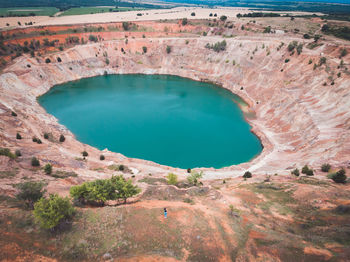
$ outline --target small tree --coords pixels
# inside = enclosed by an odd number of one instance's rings
[[[193,185],[197,186],[199,183],[199,179],[203,177],[203,171],[198,172],[192,171],[190,175],[187,178],[188,182]]]
[[[121,176],[112,177],[111,179],[113,183],[114,182],[116,186],[117,198],[125,200],[124,201],[124,205],[127,201],[128,200],[126,199],[138,194],[141,190],[141,189],[136,186],[132,184],[132,180],[131,179],[127,180],[121,175]]]
[[[88,152],[84,150],[82,153],[83,158],[84,157],[87,157],[88,156]]]
[[[126,31],[130,30],[129,29],[129,22],[123,22],[122,25],[123,29]]]
[[[52,172],[52,165],[49,163],[45,165],[44,168],[44,172],[48,175],[50,175]]]
[[[243,178],[251,178],[252,176],[251,172],[250,171],[246,171],[243,176]]]
[[[39,161],[36,157],[32,157],[31,161],[31,165],[34,167],[36,167],[40,166],[40,162]]]
[[[18,148],[16,151],[15,149],[15,155],[18,157],[22,156],[21,152]]]
[[[63,198],[55,194],[50,194],[49,199],[41,198],[34,206],[34,214],[35,220],[39,223],[42,228],[52,230],[56,228],[60,223],[65,222],[74,216],[75,210],[70,201],[68,197]]]
[[[65,139],[64,135],[61,134],[59,138],[59,142],[64,142],[65,140]]]
[[[178,178],[176,174],[170,173],[167,175],[167,183],[170,185],[176,185],[178,181]]]
[[[172,49],[171,46],[167,46],[166,49],[167,54],[171,53]]]
[[[192,11],[191,16],[195,16],[196,15],[194,11],[193,13]]]
[[[51,62],[50,58],[46,58],[45,63],[50,63]]]
[[[346,183],[347,177],[345,174],[346,173],[344,169],[340,169],[340,170],[336,172],[336,173],[332,175],[332,180],[337,183]]]
[[[329,172],[330,168],[331,170],[331,165],[327,163],[328,164],[323,164],[321,167],[321,171],[324,172]]]
[[[104,155],[100,155],[100,159],[101,161],[105,160],[105,156]]]
[[[188,24],[188,22],[187,18],[183,18],[182,21],[182,25],[184,26]]]
[[[16,113],[13,111],[11,111],[11,116],[17,117],[17,113]]]
[[[313,170],[311,169],[306,165],[302,168],[302,172],[301,170],[302,173],[307,175],[308,176],[313,176],[314,174]]]
[[[46,190],[42,189],[45,187],[44,183],[40,182],[29,181],[29,182],[20,183],[15,186],[19,191],[19,192],[16,196],[17,199],[25,202],[25,205],[30,208],[33,209],[34,205],[34,203],[38,201],[41,197],[42,198]]]
[[[17,133],[16,135],[16,139],[22,139],[22,135],[21,137],[20,133]]]
[[[147,53],[147,47],[145,46],[142,47],[143,53]]]
[[[295,169],[290,173],[296,176],[299,176],[300,174],[299,169],[297,168]]]
[[[49,135],[46,131],[44,134],[44,139],[48,139],[49,137]]]
[[[348,53],[346,49],[344,47],[342,50],[341,48],[340,54],[340,58],[345,57],[347,54]]]

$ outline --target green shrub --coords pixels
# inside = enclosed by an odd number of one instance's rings
[[[45,132],[44,134],[44,138],[47,139],[49,138],[49,134]]]
[[[40,162],[39,161],[36,157],[32,157],[31,161],[31,165],[34,167],[40,166]]]
[[[49,199],[41,198],[34,206],[34,216],[35,220],[39,223],[42,228],[47,229],[53,229],[57,227],[60,223],[65,222],[74,216],[75,210],[70,201],[68,197],[63,198],[55,194],[50,194]]]
[[[17,115],[18,114],[13,111],[11,111],[11,116],[12,116],[16,117]]]
[[[145,46],[142,47],[143,53],[147,53],[147,47]]]
[[[87,151],[83,151],[82,154],[83,157],[87,157],[88,156],[88,152]]]
[[[190,175],[187,178],[188,182],[192,185],[193,185],[197,186],[199,183],[200,182],[199,179],[203,177],[203,171],[198,172],[192,171]]]
[[[18,148],[15,152],[15,155],[18,157],[22,156],[21,152]]]
[[[326,58],[325,57],[321,57],[319,61],[319,66],[320,66],[326,63]]]
[[[227,44],[225,40],[223,40],[223,41],[215,43],[215,44],[210,45],[209,43],[205,46],[206,48],[214,50],[216,52],[218,52],[226,50],[226,48]]]
[[[182,21],[182,25],[184,26],[188,24],[188,22],[187,18],[183,18]]]
[[[311,38],[309,34],[305,34],[303,35],[304,39],[310,39]]]
[[[321,171],[324,172],[329,172],[330,168],[331,170],[331,165],[327,163],[328,164],[323,164],[321,167]]]
[[[44,172],[48,175],[52,173],[52,165],[49,163],[45,165],[44,168]]]
[[[223,15],[221,17],[220,15],[220,20],[224,22],[227,20],[227,16]]]
[[[65,140],[65,139],[64,135],[61,134],[59,138],[59,142],[64,142]]]
[[[125,31],[128,31],[130,27],[130,26],[129,22],[124,22],[123,21],[122,26]]]
[[[128,198],[137,194],[141,191],[137,186],[133,185],[131,180],[127,180],[122,176],[113,176],[111,179],[97,180],[90,182],[86,182],[80,185],[74,186],[70,188],[70,195],[75,199],[79,201],[84,204],[86,203],[102,205],[108,200],[124,199],[124,204]]]
[[[21,137],[20,133],[17,133],[16,135],[16,139],[22,139],[22,135]]]
[[[299,170],[300,169],[296,168],[290,173],[296,176],[299,176],[300,174]]]
[[[340,170],[333,174],[333,176],[331,178],[334,182],[339,183],[346,183],[347,177],[345,174],[346,173],[344,169],[340,169]]]
[[[302,51],[303,47],[303,44],[299,43],[301,44],[298,44],[298,46],[296,48],[298,55],[300,55]]]
[[[348,52],[347,52],[346,48],[342,48],[344,49],[341,49],[340,54],[340,58],[341,58],[346,56]]]
[[[297,41],[293,41],[290,43],[289,44],[287,48],[289,52],[291,52],[297,47],[298,43]]]
[[[178,178],[176,174],[170,173],[167,175],[167,183],[170,185],[176,185],[178,181]]]
[[[6,148],[0,148],[0,155],[6,156],[12,159],[15,159],[16,157],[16,155],[11,152],[10,149]]]
[[[105,160],[105,156],[104,155],[100,155],[100,160]]]
[[[17,199],[25,202],[26,206],[32,209],[34,205],[34,203],[38,201],[41,197],[42,198],[46,190],[43,189],[45,185],[44,184],[43,182],[39,182],[29,181],[30,182],[26,182],[15,185],[15,186],[19,191],[16,196]]]
[[[285,58],[285,63],[287,63],[291,60],[287,58],[286,60]]]
[[[167,54],[171,53],[172,49],[171,46],[167,46],[166,49]]]
[[[310,169],[306,164],[302,169],[302,171],[301,172],[306,175],[309,176],[313,176],[314,174],[312,169]]]
[[[251,172],[247,171],[246,171],[243,176],[243,178],[251,178],[252,176]]]
[[[191,173],[191,168],[187,168],[187,173]]]
[[[62,59],[59,57],[57,57],[57,62],[62,62]]]
[[[46,58],[45,61],[45,63],[51,63],[51,62],[50,58]]]
[[[193,13],[192,11],[191,16],[195,16],[196,15],[194,11]]]

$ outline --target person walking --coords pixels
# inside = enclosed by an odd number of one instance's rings
[[[164,218],[167,218],[167,210],[168,209],[164,208]]]

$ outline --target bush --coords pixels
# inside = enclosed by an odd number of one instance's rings
[[[49,163],[45,165],[44,168],[44,172],[48,175],[50,175],[52,172],[52,165]]]
[[[19,191],[19,192],[16,196],[17,199],[25,202],[26,206],[32,209],[33,209],[34,205],[34,203],[38,201],[41,197],[42,198],[46,190],[43,189],[45,185],[44,184],[43,182],[38,182],[31,181],[27,182],[21,183],[15,186]]]
[[[93,204],[104,205],[105,201],[110,200],[123,199],[125,204],[128,198],[137,194],[141,191],[137,186],[133,185],[131,180],[127,180],[122,176],[113,176],[111,179],[97,180],[90,182],[86,182],[80,185],[74,186],[70,188],[70,194],[74,199],[79,200],[82,204],[88,203]]]
[[[331,165],[329,164],[323,164],[321,167],[321,171],[324,172],[329,172],[329,171],[331,167]]]
[[[326,63],[326,58],[325,57],[321,57],[319,61],[319,66],[320,66]]]
[[[347,177],[345,174],[346,173],[344,169],[341,169],[338,171],[334,174],[333,174],[331,178],[334,182],[339,183],[346,183]]]
[[[205,47],[209,49],[213,49],[216,52],[224,51],[226,48],[227,44],[225,40],[223,40],[223,41],[215,43],[214,45],[207,44]]]
[[[49,138],[49,134],[45,132],[44,135],[44,139],[48,139]]]
[[[170,173],[167,175],[167,183],[170,185],[176,185],[178,181],[178,178],[176,174]]]
[[[100,155],[100,160],[105,160],[105,156],[104,155]]]
[[[193,13],[192,11],[191,16],[195,16],[196,15],[194,11]]]
[[[19,134],[21,133],[17,133],[16,135],[16,139],[22,139],[21,135]]]
[[[243,178],[251,178],[252,176],[251,172],[247,171],[246,171],[243,176]]]
[[[147,53],[147,47],[145,46],[142,47],[143,53]]]
[[[188,182],[192,185],[196,185],[195,186],[199,184],[199,179],[203,177],[203,173],[202,171],[198,172],[192,171],[190,175],[187,178]]]
[[[11,116],[12,116],[16,117],[17,115],[18,114],[13,111],[11,111]]]
[[[98,38],[97,37],[93,35],[89,35],[88,39],[90,40],[88,41],[97,42],[98,40]]]
[[[291,60],[287,58],[286,60],[285,58],[285,63],[287,63]]]
[[[188,24],[188,22],[187,18],[183,18],[182,21],[182,25],[184,26]]]
[[[299,169],[295,168],[297,169],[295,169],[290,173],[296,176],[299,176],[300,174]]]
[[[40,162],[39,161],[36,157],[32,157],[31,161],[31,165],[34,167],[40,166]]]
[[[306,175],[309,176],[313,176],[314,174],[312,169],[310,169],[306,164],[302,169],[302,171],[301,172]]]
[[[49,199],[41,198],[34,206],[34,214],[35,220],[39,223],[42,228],[47,229],[53,229],[57,227],[60,223],[65,222],[73,216],[75,212],[75,210],[70,201],[68,197],[63,198],[55,194],[50,194]]]
[[[297,47],[298,43],[297,41],[293,41],[290,43],[289,44],[287,48],[289,52],[291,52]]]
[[[299,43],[301,44],[298,44],[298,46],[296,48],[298,55],[300,55],[302,51],[303,47],[303,44]]]
[[[130,26],[129,22],[124,22],[123,21],[122,26],[125,31],[128,31],[129,30],[129,26]]]
[[[64,135],[61,134],[59,138],[59,142],[64,142],[65,140],[65,139]]]
[[[16,155],[11,152],[10,149],[6,148],[0,148],[0,155],[6,156],[12,159],[15,159],[16,157]]]
[[[33,136],[35,137],[32,137],[32,141],[36,143],[38,142],[38,141],[37,137]]]
[[[341,48],[340,54],[340,58],[341,58],[347,55],[348,52],[347,51],[344,47],[342,50]]]
[[[57,62],[62,62],[62,61],[60,57],[57,57]]]
[[[310,39],[311,38],[309,34],[305,34],[303,35],[304,39]]]
[[[22,156],[21,151],[17,149],[15,152],[15,155],[18,157]]]
[[[83,157],[87,157],[88,156],[88,152],[87,151],[83,151],[82,154]]]
[[[46,58],[45,63],[51,63],[51,62],[50,58]]]
[[[227,16],[223,15],[220,17],[220,20],[224,22],[225,21],[227,20]]]
[[[172,49],[171,46],[167,46],[166,49],[167,54],[171,53]]]

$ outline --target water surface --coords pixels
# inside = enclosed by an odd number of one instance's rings
[[[236,102],[242,102],[237,96],[228,91],[213,84],[199,82],[175,76],[161,75],[109,75],[78,80],[53,87],[49,92],[39,98],[39,103],[51,114],[75,134],[78,140],[102,150],[106,148],[112,151],[121,153],[128,157],[146,159],[162,164],[180,168],[211,167],[219,168],[248,161],[261,152],[262,148],[261,143],[255,135],[250,132],[250,128]]]

